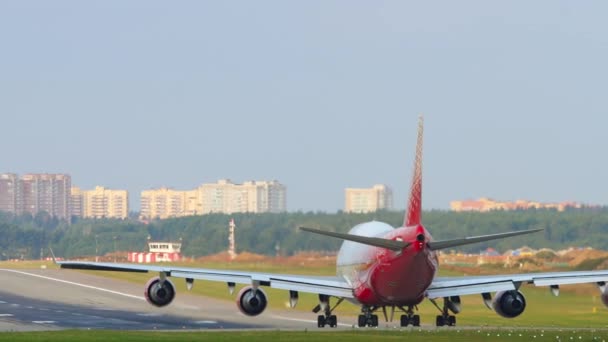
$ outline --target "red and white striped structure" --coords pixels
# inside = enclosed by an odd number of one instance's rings
[[[229,247],[228,252],[230,256],[230,259],[233,260],[236,258],[236,247],[235,234],[235,230],[236,226],[233,217],[230,221],[229,228]]]
[[[176,252],[172,253],[144,252],[128,252],[128,261],[135,263],[145,263],[168,262],[176,262],[181,260],[181,254]]]
[[[168,262],[175,262],[181,260],[181,243],[167,242],[148,242],[149,252],[128,252],[128,261],[135,263],[145,263]]]

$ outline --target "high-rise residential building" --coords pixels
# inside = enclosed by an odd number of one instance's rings
[[[198,188],[202,201],[201,205],[203,214],[210,213],[223,213],[248,212],[255,213],[272,212],[274,213],[286,211],[286,187],[277,181],[249,181],[242,184],[236,184],[224,178],[216,183],[203,184]]]
[[[26,174],[21,177],[17,207],[18,206],[17,214],[27,212],[35,216],[38,212],[45,211],[53,216],[66,219],[70,217],[70,201],[71,177],[66,174]]]
[[[70,217],[70,199],[71,177],[66,174],[28,174],[24,175],[20,178],[15,174],[10,173],[0,174],[0,210],[11,212],[19,215],[25,213],[29,213],[35,215],[40,212],[44,211],[53,216],[66,219]]]
[[[0,210],[14,213],[18,215],[25,213],[35,214],[44,211],[53,216],[64,219],[68,219],[72,217],[111,218],[128,218],[128,194],[126,190],[112,190],[97,186],[94,190],[85,191],[77,187],[71,187],[71,177],[66,174],[26,174],[19,178],[15,173],[0,174]]]
[[[0,174],[0,211],[3,211],[13,213],[17,213],[18,209],[19,181],[17,174],[7,173],[4,174]]]
[[[70,202],[71,208],[71,216],[74,217],[83,217],[83,191],[78,187],[72,187],[71,190]]]
[[[72,215],[87,218],[111,218],[126,219],[128,216],[128,192],[125,190],[114,190],[99,186],[92,190],[82,190],[76,187],[72,187]]]
[[[199,214],[202,212],[202,207],[201,192],[196,189],[192,190],[184,191],[184,195],[183,214],[185,216],[191,216]]]
[[[240,184],[233,183],[229,180],[225,179],[216,183],[204,184],[193,190],[182,191],[164,188],[142,191],[141,196],[141,211],[140,215],[142,219],[164,218],[215,213],[225,213],[248,212],[254,213],[271,212],[282,212],[286,210],[286,187],[277,181],[251,181]]]
[[[259,199],[258,202],[257,212],[266,212],[277,213],[286,211],[286,186],[275,180],[269,181],[254,182],[257,188],[256,190]]]
[[[146,190],[141,192],[141,204],[140,217],[146,219],[163,219],[173,217],[185,216],[186,191],[180,191],[164,187],[158,189]]]
[[[392,190],[387,185],[378,184],[370,188],[345,188],[345,212],[356,213],[363,213],[374,212],[383,209],[391,209],[393,205],[393,197]]]

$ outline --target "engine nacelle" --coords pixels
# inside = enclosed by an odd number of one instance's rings
[[[603,304],[607,307],[608,307],[608,291],[606,290],[605,289],[601,296],[601,300]]]
[[[492,305],[494,309],[497,313],[503,317],[508,318],[513,318],[518,316],[524,312],[526,305],[526,301],[524,295],[520,291],[516,290],[510,290],[508,291],[504,291],[498,292],[494,298]]]
[[[447,301],[446,303],[449,310],[455,314],[457,314],[461,312],[461,301],[459,296],[454,296],[444,299]]]
[[[255,289],[250,286],[242,288],[237,297],[237,306],[242,313],[249,316],[256,316],[260,314],[264,311],[267,306],[267,297],[265,293],[259,288]]]
[[[171,303],[175,296],[175,288],[171,281],[167,279],[161,281],[160,277],[154,277],[148,281],[145,287],[145,297],[148,303],[158,307],[162,307],[167,305]]]

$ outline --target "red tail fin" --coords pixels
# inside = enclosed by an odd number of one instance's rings
[[[418,133],[417,140],[415,161],[410,194],[407,210],[404,219],[404,226],[413,226],[421,223],[422,188],[422,173],[423,127],[423,117],[420,115],[418,125]]]

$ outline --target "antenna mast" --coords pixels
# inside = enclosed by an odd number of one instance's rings
[[[236,249],[235,234],[235,230],[236,226],[233,219],[230,220],[229,229],[229,237],[228,239],[229,243],[229,247],[228,252],[230,256],[230,259],[233,260],[236,258]]]

